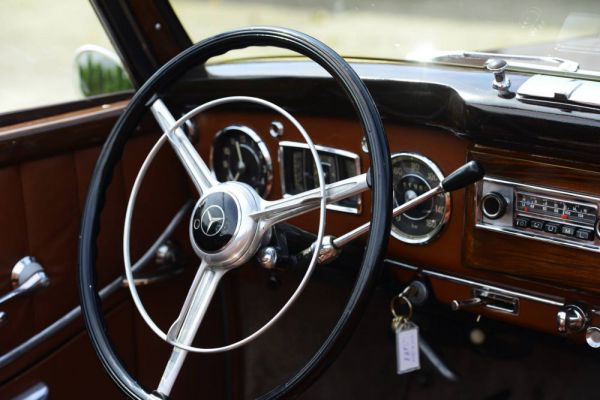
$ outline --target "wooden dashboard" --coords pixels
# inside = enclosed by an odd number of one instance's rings
[[[399,280],[407,283],[416,279],[426,282],[437,300],[445,304],[470,298],[482,291],[498,293],[516,301],[517,307],[511,312],[493,307],[477,306],[464,309],[479,315],[483,315],[551,333],[557,333],[557,315],[571,305],[575,305],[585,312],[587,326],[600,325],[600,318],[594,314],[595,305],[600,305],[600,272],[596,270],[598,266],[598,253],[483,230],[475,227],[476,208],[473,187],[451,193],[451,213],[447,223],[436,238],[427,244],[415,245],[404,243],[391,237],[385,264]],[[486,174],[525,183],[600,196],[600,170],[565,160],[502,150],[473,144],[443,129],[384,121],[391,153],[412,152],[422,155],[433,161],[445,176],[471,158],[480,161],[486,169]],[[199,151],[203,157],[209,157],[212,139],[217,132],[231,124],[246,125],[259,134],[266,145],[273,161],[273,180],[269,198],[281,198],[282,192],[278,154],[279,141],[304,141],[291,124],[272,113],[232,111],[225,110],[203,114],[195,121],[200,137]],[[296,115],[316,144],[349,151],[360,157],[361,172],[367,170],[369,162],[368,154],[361,149],[362,132],[358,123],[349,119]],[[326,234],[340,235],[369,220],[370,201],[369,193],[362,195],[362,212],[356,215],[332,211],[327,212]],[[292,221],[295,226],[314,232],[319,218],[314,213]],[[283,123],[283,136],[275,138],[269,135],[269,127],[274,120]],[[567,336],[583,342],[585,331],[569,331]]]

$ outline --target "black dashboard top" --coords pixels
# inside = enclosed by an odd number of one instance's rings
[[[565,109],[525,103],[514,97],[500,98],[492,85],[493,74],[485,70],[410,63],[370,63],[358,62],[351,64],[366,82],[374,97],[384,120],[439,127],[479,144],[586,162],[600,163],[600,113]],[[246,61],[211,65],[200,73],[192,71],[175,87],[172,98],[183,102],[180,106],[229,95],[245,95],[261,97],[277,103],[296,113],[337,116],[350,116],[354,112],[335,84],[320,67],[307,61],[277,60],[273,61]],[[507,72],[512,83],[511,90],[516,91],[530,76],[523,74]]]

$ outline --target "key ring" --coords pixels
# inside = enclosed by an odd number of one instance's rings
[[[394,318],[401,318],[408,321],[412,318],[413,314],[413,308],[412,304],[408,298],[402,293],[401,293],[394,297],[393,297],[390,303],[390,309],[392,314]],[[402,304],[406,304],[408,308],[408,312],[406,316],[402,315],[397,310]]]

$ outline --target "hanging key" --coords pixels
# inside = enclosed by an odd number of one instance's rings
[[[393,331],[395,332],[396,346],[397,374],[403,374],[418,370],[420,369],[419,336],[419,328],[411,319],[413,315],[413,307],[411,302],[403,291],[391,300],[390,307],[393,318],[391,326]],[[407,309],[402,312],[401,309]]]

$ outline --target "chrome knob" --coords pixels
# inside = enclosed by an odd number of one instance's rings
[[[596,327],[589,327],[586,331],[586,336],[585,334],[587,344],[591,347],[594,348],[600,348],[600,328]]]
[[[279,121],[273,120],[275,121],[272,121],[269,128],[269,132],[270,134],[273,138],[277,138],[282,136],[284,132],[284,125]]]
[[[155,262],[160,265],[174,264],[177,263],[178,255],[179,257],[179,252],[177,248],[174,243],[170,241],[166,241],[166,242],[160,245],[156,251],[155,256]]]
[[[268,246],[263,248],[258,252],[257,256],[257,260],[260,265],[264,268],[268,270],[274,269],[277,263],[278,256],[275,248]]]
[[[578,306],[574,305],[567,305],[566,307],[560,310],[557,314],[557,328],[558,332],[562,334],[573,333],[577,333],[583,331],[586,327],[589,321],[587,314]]]
[[[505,60],[501,59],[492,58],[487,61],[485,65],[488,70],[494,74],[494,79],[492,82],[492,87],[498,91],[498,95],[502,97],[508,97],[510,94],[509,87],[510,89],[511,84],[510,80],[506,76],[505,70],[508,66],[508,64]]]
[[[481,201],[481,207],[483,215],[489,219],[498,219],[502,217],[506,211],[506,207],[507,203],[504,197],[500,194],[496,192],[491,192],[485,195],[484,195]]]

